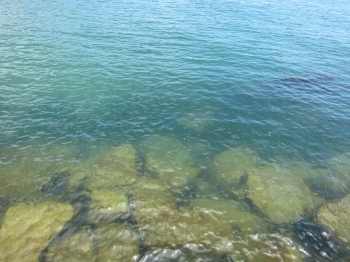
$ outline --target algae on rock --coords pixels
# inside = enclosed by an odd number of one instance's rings
[[[98,226],[96,237],[98,252],[98,257],[97,262],[121,261],[126,261],[130,262],[137,261],[139,257],[139,246],[138,239],[139,237],[137,231],[123,224],[109,224],[109,225]]]
[[[316,213],[315,219],[317,223],[325,225],[331,228],[335,232],[336,232],[341,239],[350,247],[350,195],[344,197],[340,202],[334,203],[329,203],[320,207],[317,214]]]
[[[256,215],[246,210],[241,204],[236,201],[232,200],[221,200],[203,199],[197,198],[191,201],[191,207],[198,209],[216,218],[221,221],[226,221],[234,229],[240,234],[246,235],[250,234],[261,233],[267,232],[267,226],[266,222]]]
[[[123,144],[107,155],[106,155],[96,163],[92,167],[86,186],[91,189],[95,189],[106,188],[111,190],[123,186],[129,186],[135,183],[137,178],[136,157],[136,149],[130,144]]]
[[[177,246],[183,249],[188,249],[197,252],[212,254],[223,254],[233,250],[233,242],[235,238],[234,234],[232,230],[232,225],[225,220],[218,219],[202,210],[195,208],[190,209],[185,209],[167,219],[157,223],[150,224],[146,227],[140,229],[141,232],[145,234],[145,245],[152,248]]]
[[[248,177],[247,184],[247,195],[258,208],[274,222],[279,223],[297,221],[301,219],[304,214],[315,209],[322,204],[323,200],[313,194],[300,178],[294,176],[286,169],[276,166],[270,166],[257,169],[247,170]]]
[[[51,201],[49,202],[38,203],[34,205],[19,204],[11,207],[6,212],[3,224],[0,231],[0,261],[38,261],[39,256],[49,243],[52,238],[62,230],[66,222],[72,218],[73,214],[73,207],[70,205]]]
[[[176,139],[158,136],[154,136],[145,140],[141,145],[141,150],[146,158],[146,169],[151,172],[156,173],[165,184],[172,189],[184,188],[187,184],[187,180],[196,176],[200,170],[194,166],[193,160],[190,155],[190,150],[183,146],[181,142]]]
[[[220,188],[221,188],[228,193],[233,193],[242,186],[240,184],[245,175],[245,170],[249,168],[254,168],[257,163],[257,158],[250,150],[243,148],[240,147],[236,148],[232,148],[221,153],[215,156],[214,161],[214,169],[213,171],[214,179]]]
[[[134,216],[137,223],[139,227],[143,227],[149,224],[154,223],[161,222],[168,219],[176,213],[176,206],[173,197],[171,193],[163,184],[160,180],[152,179],[145,177],[140,178],[138,183],[134,185],[132,193],[133,197],[132,205],[134,209]]]
[[[235,242],[235,249],[227,255],[231,260],[229,261],[242,262],[285,262],[303,262],[304,260],[302,256],[297,247],[289,237],[283,236],[279,234],[254,234],[254,235],[245,236],[244,240],[238,241]]]
[[[87,221],[92,224],[106,223],[110,223],[116,220],[124,220],[129,218],[130,214],[128,204],[128,198],[124,194],[110,191],[106,189],[102,189],[98,190],[94,190],[91,194],[90,211],[89,209]]]
[[[63,239],[62,241],[49,246],[47,253],[45,255],[45,262],[58,262],[62,261],[79,262],[83,261],[90,262],[95,262],[96,258],[94,254],[93,236],[90,228],[82,228],[77,232],[72,235],[68,238]]]

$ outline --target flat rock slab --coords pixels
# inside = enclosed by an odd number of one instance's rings
[[[97,228],[96,238],[98,253],[98,257],[97,262],[124,261],[130,262],[134,262],[138,261],[139,255],[139,236],[136,230],[127,226],[123,224],[111,224],[107,225],[104,225]]]
[[[316,216],[316,222],[320,224],[326,225],[332,229],[349,247],[350,245],[350,195],[348,195],[339,202],[337,203],[331,203],[324,205],[320,207]]]
[[[120,187],[125,186],[129,186],[135,183],[137,178],[136,157],[136,149],[130,144],[123,144],[114,149],[113,151],[103,157],[92,166],[88,180],[86,184],[86,187],[93,190],[94,189],[106,188],[111,190]]]
[[[248,177],[247,184],[247,195],[260,210],[263,213],[276,223],[291,222],[300,220],[305,213],[317,208],[324,200],[314,195],[301,179],[292,175],[288,170],[277,166],[268,166],[263,168],[247,170]]]
[[[256,234],[254,235],[246,236],[244,240],[236,241],[234,251],[227,254],[227,257],[231,259],[228,261],[261,262],[303,262],[304,260],[302,256],[297,247],[289,237],[283,236],[279,234]]]
[[[207,214],[215,217],[219,220],[228,224],[239,234],[243,235],[262,233],[267,233],[267,225],[265,221],[256,215],[250,212],[245,209],[237,202],[233,200],[223,200],[201,199],[197,198],[192,201],[190,205],[192,207],[200,210]]]
[[[49,247],[48,251],[45,255],[45,262],[52,262],[69,261],[76,262],[74,261],[95,262],[97,258],[95,257],[94,250],[92,230],[89,228],[83,228],[68,238],[66,238],[62,241],[55,244]]]
[[[145,178],[140,178],[138,183],[134,185],[133,190],[132,205],[134,210],[133,211],[135,219],[139,227],[143,227],[149,224],[165,221],[176,213],[176,206],[172,194],[164,185],[160,180],[156,179]]]
[[[239,147],[237,148],[232,148],[220,153],[214,157],[214,162],[213,177],[216,184],[229,195],[233,194],[233,195],[237,196],[237,190],[242,186],[241,182],[243,177],[246,175],[245,170],[247,169],[256,167],[258,159],[249,149]]]
[[[192,157],[190,155],[190,150],[184,146],[181,142],[175,139],[161,136],[154,136],[145,140],[141,145],[141,150],[146,158],[146,168],[149,172],[154,173],[170,188],[175,189],[182,188],[187,185],[187,180],[195,177],[201,169],[194,166]]]
[[[51,201],[53,202],[48,202],[38,203],[34,205],[19,204],[11,207],[7,210],[2,227],[0,231],[0,261],[38,261],[39,256],[49,243],[52,238],[63,229],[65,223],[71,219],[73,215],[73,207],[70,205]]]
[[[117,220],[124,220],[128,219],[130,215],[128,199],[126,195],[122,193],[117,192],[113,192],[106,189],[101,189],[99,190],[94,190],[91,195],[90,209],[88,213],[88,222],[92,224],[106,223],[110,223]]]

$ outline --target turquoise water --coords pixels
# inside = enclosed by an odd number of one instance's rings
[[[207,165],[206,160],[229,148],[248,147],[264,162],[286,165],[301,162],[316,167],[324,168],[331,157],[350,152],[350,4],[346,1],[299,1],[239,1],[220,0],[216,1],[79,1],[43,1],[3,0],[0,5],[0,161],[2,168],[8,170],[24,159],[28,161],[35,150],[44,151],[50,146],[59,145],[60,156],[43,156],[40,160],[45,166],[52,162],[82,162],[96,151],[126,143],[132,143],[136,148],[149,136],[158,135],[177,139],[189,148],[199,144],[206,149],[192,152],[199,165]],[[74,157],[67,160],[64,145],[78,147]],[[9,196],[0,192],[0,200],[8,201]],[[19,192],[15,199],[20,199],[24,195]]]

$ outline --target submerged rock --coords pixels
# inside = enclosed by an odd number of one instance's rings
[[[194,253],[203,254],[205,253],[211,256],[219,257],[223,254],[233,250],[233,242],[235,238],[231,223],[225,220],[220,220],[214,215],[198,208],[194,208],[190,209],[185,209],[168,218],[169,219],[156,223],[152,223],[144,227],[138,229],[145,235],[145,239],[144,243],[146,247],[151,249],[161,247],[172,247],[176,246],[183,250],[188,250]]]
[[[91,189],[97,189],[101,188],[114,189],[123,186],[129,186],[135,183],[137,178],[136,157],[136,149],[130,144],[124,144],[119,146],[113,151],[109,154],[103,157],[93,166],[87,181],[86,186]]]
[[[246,169],[255,167],[257,163],[257,158],[250,150],[243,148],[232,148],[215,156],[214,161],[214,178],[219,187],[231,195],[231,193],[235,194],[236,189],[242,186],[245,181],[243,181],[246,174],[245,171]]]
[[[161,181],[144,177],[140,179],[138,183],[134,185],[132,195],[132,204],[134,217],[139,227],[143,227],[149,224],[165,221],[176,213],[176,206],[173,197],[171,193],[164,185]]]
[[[202,112],[204,111],[193,111],[195,112],[188,113],[179,117],[179,124],[184,127],[184,128],[198,133],[202,133],[209,126],[213,120],[213,113],[210,111]]]
[[[342,243],[338,240],[334,234],[328,227],[305,220],[301,220],[292,224],[292,232],[302,245],[303,253],[306,258],[311,258],[315,261],[338,261],[341,257],[343,252],[343,248]]]
[[[251,262],[304,262],[303,258],[298,250],[296,246],[291,239],[285,236],[278,234],[257,234],[253,235],[250,235],[239,241],[235,241],[235,247],[233,251],[227,254],[228,261]]]
[[[163,182],[171,189],[176,189],[186,187],[188,179],[194,178],[199,173],[200,169],[194,166],[193,160],[190,155],[190,150],[183,146],[181,142],[176,139],[158,136],[147,138],[141,145],[141,150],[146,159],[146,168],[149,172],[156,173]]]
[[[317,169],[313,176],[308,177],[305,182],[312,190],[324,198],[332,200],[342,198],[350,192],[350,158],[349,154],[342,154],[331,158],[328,162],[328,168],[321,169]]]
[[[329,226],[347,245],[350,249],[350,195],[344,197],[340,202],[334,203],[329,203],[320,207],[317,214],[316,213],[315,219],[317,223]]]
[[[111,224],[107,225],[101,226],[97,228],[96,238],[98,253],[98,257],[97,262],[121,261],[128,261],[126,262],[138,261],[139,255],[139,245],[138,241],[139,237],[137,231],[123,224]]]
[[[94,190],[91,195],[90,209],[88,213],[88,223],[94,224],[105,223],[110,223],[117,220],[124,220],[129,219],[130,215],[128,203],[128,198],[122,193],[114,192],[104,189],[99,190]]]
[[[219,220],[231,225],[232,229],[237,233],[235,234],[243,235],[267,232],[267,227],[266,222],[254,214],[246,210],[241,204],[236,201],[232,200],[223,200],[201,199],[198,198],[191,201],[191,207],[198,209],[202,211],[207,214],[213,216]]]
[[[218,200],[223,198],[218,190],[214,185],[199,178],[195,178],[193,184],[194,184],[194,188],[192,198],[197,197],[195,198],[200,198],[213,199]]]
[[[90,228],[84,228],[67,238],[62,240],[62,241],[49,246],[47,253],[45,255],[45,262],[76,261],[83,261],[92,262],[96,261],[96,257],[94,253],[93,236]]]
[[[286,169],[276,166],[263,167],[263,168],[247,170],[248,177],[247,184],[247,195],[258,208],[273,221],[276,223],[299,221],[305,214],[317,208],[323,201],[322,199],[314,195],[301,179],[290,174]]]
[[[41,190],[44,194],[45,192],[46,197],[51,197],[57,200],[64,202],[68,200],[69,200],[68,192],[69,186],[69,176],[70,176],[68,172],[58,172],[60,173],[55,173],[47,183],[42,186]]]
[[[49,243],[51,239],[63,229],[65,223],[73,217],[73,207],[70,205],[51,201],[32,205],[20,204],[10,207],[6,212],[3,224],[0,231],[0,261],[37,261],[41,253]]]

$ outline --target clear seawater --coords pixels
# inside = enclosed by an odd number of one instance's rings
[[[327,159],[350,151],[350,2],[343,0],[278,1],[274,0],[216,0],[189,1],[185,0],[76,1],[58,0],[47,1],[1,0],[0,5],[0,163],[2,169],[8,170],[25,156],[27,161],[34,149],[44,150],[54,145],[79,147],[79,152],[72,161],[79,163],[96,151],[126,143],[137,146],[150,135],[159,135],[177,139],[190,148],[193,144],[204,144],[210,157],[229,148],[242,146],[253,150],[263,161],[280,164],[302,162],[317,167],[325,167]],[[67,161],[62,150],[59,156],[46,155],[40,161],[54,162]],[[10,201],[0,191],[0,201]],[[198,119],[199,128],[193,119]]]

